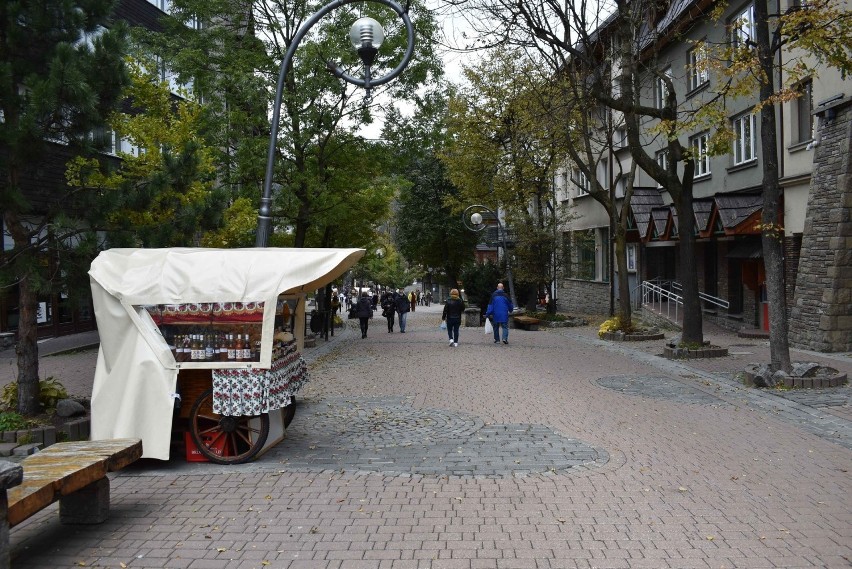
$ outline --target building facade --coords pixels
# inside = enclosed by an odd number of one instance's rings
[[[58,259],[52,253],[45,253],[42,263],[46,274],[58,284],[52,293],[41,295],[38,300],[38,337],[50,337],[92,330],[96,327],[91,300],[87,284],[84,290],[69,290],[69,286],[58,273]],[[49,158],[40,161],[28,171],[20,182],[30,206],[30,212],[27,220],[34,228],[41,224],[46,210],[57,205],[57,196],[63,195],[66,184],[66,164],[75,156],[60,141],[50,142]],[[114,7],[112,19],[126,22],[129,26],[158,31],[162,30],[160,22],[170,8],[170,0],[119,0]],[[20,311],[17,285],[13,284],[0,290],[0,333],[12,333],[17,330]],[[104,159],[119,162],[118,152],[133,153],[134,149],[127,140],[111,132],[99,132],[92,135],[105,138]],[[8,230],[2,226],[2,255],[9,255],[13,247],[13,242]]]
[[[697,156],[694,184],[695,255],[700,291],[729,305],[726,310],[705,302],[706,314],[731,328],[750,327],[769,330],[760,230],[764,151],[762,147],[756,97],[742,96],[725,100],[726,122],[733,135],[729,153],[711,152],[711,131],[702,128],[680,134],[681,140]],[[778,155],[781,192],[785,279],[788,307],[793,307],[798,292],[809,288],[808,276],[798,272],[803,244],[815,242],[808,236],[820,223],[806,224],[826,185],[813,174],[820,166],[819,160],[837,160],[821,150],[820,130],[825,122],[826,107],[843,100],[852,85],[834,69],[822,69],[816,74],[799,79],[793,85],[799,96],[777,105]],[[755,34],[753,3],[729,3],[720,21],[696,18],[689,8],[699,3],[672,4],[661,26],[689,18],[688,25],[680,25],[678,35],[662,35],[665,45],[655,45],[652,64],[657,72],[648,74],[641,87],[642,104],[660,106],[667,92],[660,75],[670,77],[681,107],[695,111],[712,102],[719,92],[719,80],[702,61],[714,56],[708,46],[721,46]],[[576,217],[564,231],[566,269],[560,283],[560,308],[575,311],[604,312],[620,294],[614,276],[609,220],[605,211],[589,194],[586,181],[568,164],[557,174],[554,184],[562,201],[573,206]],[[628,266],[631,298],[637,299],[640,282],[651,281],[675,288],[679,272],[677,217],[669,192],[639,168],[628,213]],[[616,178],[614,170],[627,171],[632,160],[615,119],[611,147],[598,164],[597,173],[605,188]],[[664,141],[652,130],[657,121],[647,120],[642,144],[663,166],[667,159]],[[832,244],[835,250],[849,249],[849,242],[834,234]],[[825,350],[825,342],[793,339],[804,346]],[[840,299],[849,294],[849,281],[835,284]],[[796,0],[781,0],[780,10],[800,9]],[[784,69],[798,54],[787,51],[780,54]],[[852,338],[849,318],[834,323]],[[849,119],[848,113],[838,113],[839,128]],[[797,314],[806,311],[807,301],[798,301]],[[624,190],[616,184],[612,193],[622,199]],[[848,191],[834,198],[849,201]],[[776,80],[790,84],[788,76]]]

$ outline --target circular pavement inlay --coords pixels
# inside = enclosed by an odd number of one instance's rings
[[[631,376],[621,375],[598,378],[595,382],[602,387],[618,391],[629,395],[671,400],[683,403],[714,405],[722,405],[726,404],[723,400],[696,388],[670,378],[650,376]]]
[[[565,471],[585,467],[598,467],[608,462],[610,454],[580,441],[566,437],[544,426],[524,424],[486,424],[478,417],[446,410],[416,409],[405,399],[398,397],[330,397],[317,401],[300,399],[295,418],[282,441],[263,457],[292,469],[327,470],[352,470],[431,475],[478,476],[491,477]]]

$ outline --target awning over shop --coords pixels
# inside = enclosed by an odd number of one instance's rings
[[[762,208],[762,196],[758,194],[719,194],[710,198],[696,198],[693,203],[693,212],[698,236],[706,238],[715,234],[734,235],[755,235],[759,233],[758,227]],[[672,204],[664,205],[659,188],[634,188],[634,193],[631,203],[631,218],[642,242],[677,239],[677,212]]]
[[[640,238],[644,241],[649,240],[652,236],[650,231],[652,219],[652,209],[665,206],[659,188],[641,187],[634,187],[632,197],[630,203],[630,211],[634,222],[634,226],[639,233]]]
[[[758,194],[719,194],[714,197],[716,213],[726,234],[757,233],[753,225],[759,218],[763,203],[762,196]]]

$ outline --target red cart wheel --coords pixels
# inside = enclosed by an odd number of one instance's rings
[[[190,430],[192,438],[201,454],[205,456],[209,461],[220,464],[239,464],[253,459],[263,447],[267,439],[269,431],[269,414],[250,416],[225,416],[213,413],[213,389],[208,389],[194,402],[190,414]]]

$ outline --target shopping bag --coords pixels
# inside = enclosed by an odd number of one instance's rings
[[[447,326],[446,321],[442,321],[440,325],[440,329],[442,330],[446,330],[447,328]]]
[[[484,328],[484,334],[492,334],[493,332],[493,327],[490,319],[486,318]]]

